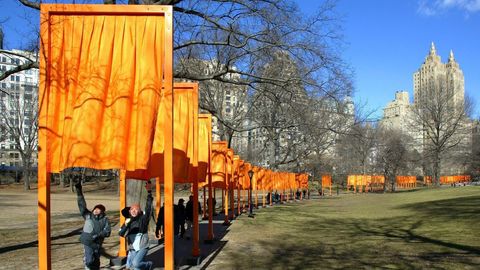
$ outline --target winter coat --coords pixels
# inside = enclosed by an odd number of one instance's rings
[[[189,200],[186,205],[185,211],[186,213],[186,219],[190,221],[193,221],[194,216],[193,211],[193,200]],[[198,214],[201,214],[202,212],[201,204],[198,201]]]
[[[81,243],[90,247],[96,249],[100,248],[103,243],[105,237],[110,237],[111,229],[109,221],[105,214],[95,215],[88,209],[83,195],[80,189],[77,193],[77,201],[80,212],[85,221],[82,232],[80,238]]]
[[[149,192],[147,197],[147,201],[145,209],[145,212],[141,212],[135,217],[131,217],[129,211],[131,207],[127,207],[122,210],[122,215],[126,218],[130,218],[131,220],[127,225],[123,224],[119,231],[119,235],[126,238],[129,250],[137,250],[144,248],[148,248],[149,244],[148,231],[148,226],[151,215],[152,209],[152,204],[153,198],[150,192]],[[138,244],[134,245],[136,238]]]

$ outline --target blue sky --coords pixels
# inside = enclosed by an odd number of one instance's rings
[[[346,44],[343,57],[355,71],[355,103],[367,103],[367,107],[372,110],[377,110],[374,116],[382,117],[382,109],[389,101],[393,100],[395,91],[402,90],[409,91],[411,100],[413,95],[413,73],[420,67],[429,51],[431,42],[435,43],[436,49],[443,62],[447,61],[450,50],[453,50],[456,59],[464,73],[466,94],[471,96],[476,104],[474,116],[479,117],[480,97],[480,0],[340,0],[337,7],[337,12],[342,18],[343,33]],[[306,12],[316,9],[320,1],[310,0],[297,0],[301,9]]]
[[[438,53],[444,62],[448,59],[449,51],[453,50],[456,59],[464,73],[466,94],[472,97],[476,105],[475,110],[475,117],[480,116],[480,0],[339,0],[336,11],[341,19],[346,46],[342,56],[355,72],[355,101],[359,104],[366,103],[368,110],[377,110],[373,117],[381,117],[383,107],[394,98],[395,91],[404,90],[409,91],[411,99],[413,94],[412,74],[419,68],[428,52],[432,41],[434,42]],[[0,0],[0,21],[4,26],[7,48],[17,48],[27,45],[24,37],[29,35],[36,27],[38,13],[20,5],[17,0]],[[317,8],[321,1],[315,0],[296,0],[303,12],[308,13]],[[31,23],[25,24],[26,19],[30,18]]]

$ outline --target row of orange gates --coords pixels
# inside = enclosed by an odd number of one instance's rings
[[[174,269],[174,239],[173,223],[174,183],[192,183],[193,198],[198,201],[198,189],[207,186],[210,199],[214,188],[222,188],[227,222],[232,217],[233,201],[233,191],[237,191],[237,208],[239,204],[241,190],[249,190],[265,192],[294,190],[308,188],[308,175],[285,172],[276,172],[250,164],[228,148],[226,142],[212,142],[211,115],[198,113],[198,83],[173,83],[173,6],[121,5],[83,5],[41,4],[40,33],[41,46],[39,100],[38,214],[38,269],[51,269],[50,176],[67,168],[120,169],[120,210],[126,206],[126,179],[156,180],[156,208],[160,207],[161,192],[160,188],[163,183],[164,215],[165,220],[164,237],[164,269]],[[193,232],[193,255],[199,255],[199,244],[198,219]],[[212,207],[208,207],[210,212],[208,238],[213,239]],[[119,255],[124,256],[126,252],[124,239],[122,237]],[[198,212],[198,203],[194,202],[194,211]],[[120,214],[120,222],[124,223],[124,217]],[[251,170],[253,174],[252,180],[248,175]]]
[[[385,181],[385,177],[382,175],[349,175],[347,179],[347,186],[354,190],[354,192],[361,192],[376,191],[383,190]],[[417,187],[417,176],[396,176],[395,181],[397,188],[405,188],[405,189]],[[449,184],[467,182],[471,181],[471,175],[455,175],[453,176],[440,176],[440,184]],[[332,181],[331,175],[323,175],[322,178],[322,194],[324,189],[329,188],[331,195]],[[423,176],[423,185],[432,185],[432,176]]]

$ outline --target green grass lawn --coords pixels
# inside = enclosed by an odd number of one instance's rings
[[[258,210],[255,219],[242,216],[231,226],[225,238],[226,243],[223,249],[208,268],[211,269],[386,269],[480,269],[480,187],[460,187],[456,188],[424,189],[392,194],[350,194],[288,204]]]

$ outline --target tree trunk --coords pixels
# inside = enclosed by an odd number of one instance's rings
[[[137,180],[129,180],[126,187],[127,191],[127,206],[128,206],[134,203],[139,203],[141,206],[142,210],[144,210],[146,199],[147,193],[144,187],[145,183],[145,181]]]
[[[61,188],[64,188],[65,186],[65,176],[64,172],[60,172],[59,177],[59,183]]]
[[[69,184],[70,190],[73,194],[75,192],[73,180],[73,177],[69,177]],[[62,182],[64,182],[64,179],[62,179]]]
[[[24,183],[24,189],[26,190],[30,190],[30,176],[31,166],[30,157],[26,155],[22,155],[22,164],[23,168],[22,172],[22,176]]]
[[[438,187],[440,186],[440,157],[439,153],[435,153],[434,160],[434,164],[433,173],[435,186]]]
[[[24,172],[24,189],[26,190],[30,190],[30,174],[29,172],[30,168],[26,168],[28,169]]]

